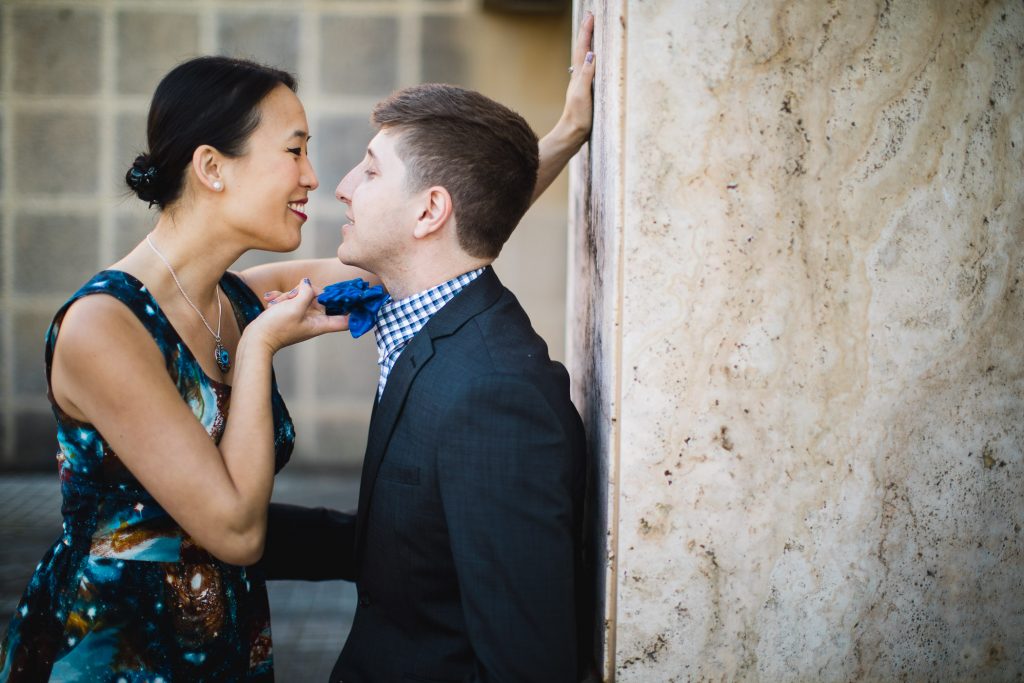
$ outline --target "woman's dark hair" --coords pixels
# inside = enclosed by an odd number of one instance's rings
[[[246,60],[217,56],[204,56],[187,61],[177,66],[162,79],[153,96],[147,123],[148,152],[138,156],[126,174],[126,183],[139,198],[163,209],[180,197],[187,168],[197,147],[205,144],[211,146],[230,158],[244,154],[248,138],[260,123],[259,103],[281,83],[295,92],[297,86],[296,79],[289,73]]]

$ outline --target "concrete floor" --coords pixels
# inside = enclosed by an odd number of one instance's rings
[[[355,591],[353,585],[346,582],[327,582],[313,583],[288,581],[269,583],[276,679],[283,683],[325,682],[348,633],[355,608]],[[0,475],[0,637],[6,632],[7,624],[39,559],[59,535],[61,528],[59,485],[55,474]],[[358,474],[290,472],[286,469],[277,479],[273,497],[275,501],[314,506],[322,505],[342,509],[355,509],[358,495]]]

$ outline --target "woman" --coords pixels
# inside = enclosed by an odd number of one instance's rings
[[[125,179],[140,198],[161,208],[157,227],[131,253],[87,282],[57,313],[45,340],[49,394],[58,425],[64,532],[36,569],[0,650],[0,681],[81,680],[138,681],[256,681],[273,679],[268,607],[264,580],[250,565],[261,556],[273,476],[288,460],[294,437],[291,421],[274,382],[271,361],[277,349],[320,334],[345,329],[346,319],[327,317],[313,299],[318,285],[366,274],[329,259],[264,266],[240,277],[225,270],[247,250],[292,251],[299,245],[307,194],[319,185],[307,155],[308,125],[291,75],[248,62],[208,56],[186,62],[170,72],[156,89],[148,122],[149,153],[138,158]],[[566,114],[542,147],[542,181],[545,188],[581,143],[587,132],[573,121],[589,121],[589,81],[574,77]],[[252,292],[289,287],[301,277],[305,279],[270,308]]]
[[[279,348],[344,326],[344,320],[323,315],[308,281],[299,285],[295,297],[261,314],[261,301],[227,267],[250,248],[290,251],[298,246],[303,219],[290,209],[318,185],[306,154],[306,119],[289,74],[252,64],[220,58],[199,58],[174,69],[156,89],[149,118],[149,154],[139,157],[126,178],[140,197],[162,209],[155,230],[129,254],[90,280],[57,313],[45,341],[49,395],[57,418],[64,519],[64,535],[44,557],[18,607],[0,655],[0,680],[258,680],[272,678],[268,610],[264,582],[243,567],[260,558],[273,474],[290,456],[293,427],[273,381],[271,359]]]

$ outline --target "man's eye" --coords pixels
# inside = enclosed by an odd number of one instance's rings
[[[297,148],[288,148],[287,151],[297,156],[301,156],[302,151],[300,147],[295,147]]]

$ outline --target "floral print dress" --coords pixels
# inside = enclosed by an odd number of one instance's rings
[[[61,410],[49,392],[57,423],[59,472],[62,495],[63,532],[37,566],[0,647],[0,683],[48,681],[108,681],[112,683],[227,681],[273,681],[269,612],[265,582],[258,569],[227,565],[200,548],[137,481],[93,426],[76,421]],[[119,299],[139,318],[163,353],[169,375],[185,401],[216,444],[221,439],[228,416],[231,387],[207,376],[141,281],[122,271],[106,270],[93,277],[58,311],[46,337],[46,370],[48,382],[59,326],[69,306],[83,296],[102,293]],[[263,307],[254,293],[235,275],[227,273],[220,282],[241,328],[259,314]],[[293,424],[274,382],[272,396],[277,472],[288,461],[294,442]]]

